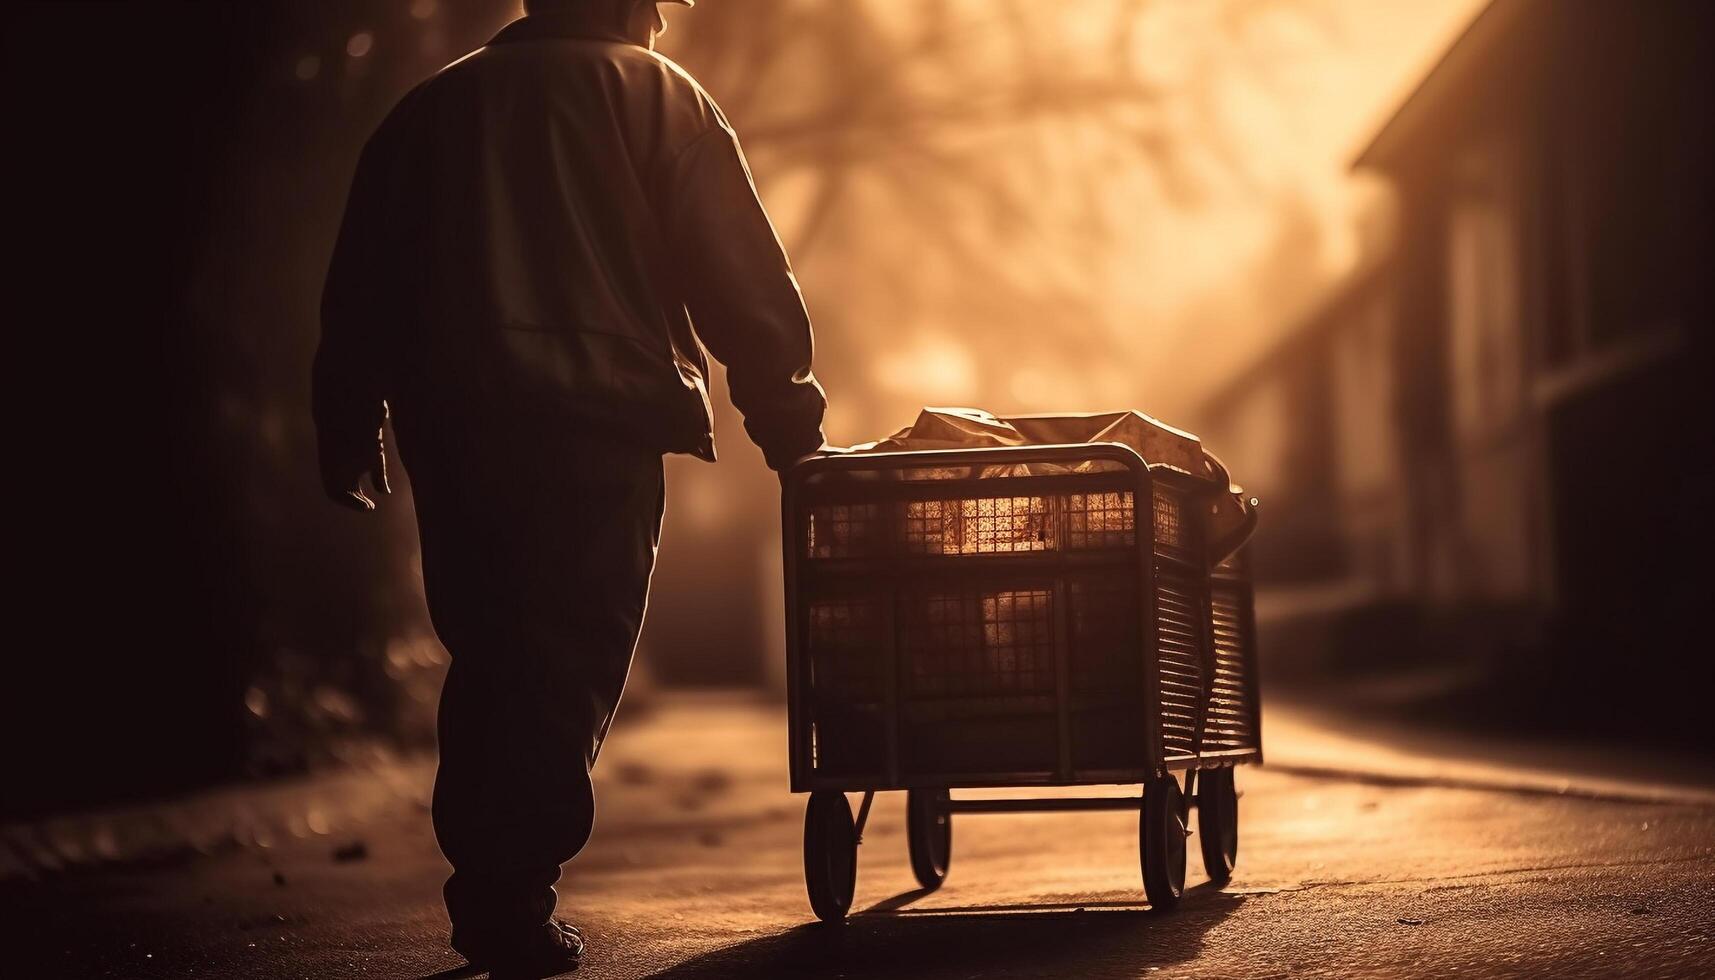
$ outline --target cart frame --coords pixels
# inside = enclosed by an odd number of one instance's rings
[[[1254,616],[1248,571],[1231,561],[1212,567],[1208,554],[1234,552],[1255,527],[1255,509],[1247,508],[1245,525],[1214,549],[1196,544],[1169,555],[1158,542],[1154,510],[1158,482],[1200,506],[1227,490],[1225,470],[1214,460],[1218,480],[1199,477],[1162,464],[1150,464],[1130,447],[1116,442],[832,455],[808,459],[787,472],[782,486],[783,556],[786,599],[789,754],[792,792],[813,794],[806,827],[806,864],[813,906],[823,919],[843,917],[845,909],[816,892],[831,853],[849,905],[855,861],[847,868],[844,848],[859,843],[875,791],[911,790],[913,823],[937,819],[944,828],[952,814],[1113,810],[1142,811],[1144,851],[1156,850],[1155,869],[1178,862],[1178,881],[1151,881],[1151,858],[1145,854],[1145,882],[1153,904],[1175,903],[1183,883],[1184,839],[1163,823],[1189,831],[1189,809],[1198,805],[1197,770],[1229,769],[1209,790],[1232,798],[1231,766],[1260,763],[1263,759]],[[817,596],[849,594],[852,582],[884,581],[871,587],[875,594],[891,593],[899,580],[1017,588],[1020,581],[1049,582],[1053,623],[1055,764],[1048,768],[933,772],[902,765],[904,654],[894,603],[886,603],[883,696],[884,761],[877,771],[861,775],[820,771],[816,765],[809,608]],[[1080,550],[1061,548],[1006,553],[808,557],[812,507],[890,502],[1100,494],[1131,493],[1131,543]],[[1136,576],[1137,653],[1142,663],[1143,764],[1116,768],[1084,768],[1074,764],[1067,590],[1068,574],[1087,576],[1106,567]],[[1196,653],[1200,660],[1200,691],[1189,753],[1168,754],[1162,723],[1162,666],[1156,566],[1159,561],[1202,583]],[[1215,698],[1214,590],[1225,589],[1241,647],[1245,747],[1204,749],[1204,735]],[[1142,795],[1042,799],[951,799],[947,790],[1118,785],[1144,785]],[[1095,472],[981,478],[980,467],[1093,461],[1118,464]],[[972,476],[916,480],[844,480],[825,477],[972,466]],[[855,821],[840,794],[865,794]],[[912,826],[914,867],[924,828]],[[925,888],[940,883],[932,872],[918,875]],[[1236,854],[1236,816],[1228,811],[1234,835],[1230,850]],[[1184,792],[1171,774],[1186,772]],[[939,875],[946,874],[943,842]],[[1183,705],[1177,721],[1184,739]],[[1159,853],[1178,844],[1177,856]]]

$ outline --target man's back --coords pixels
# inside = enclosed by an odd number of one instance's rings
[[[734,397],[771,462],[817,448],[822,397],[809,373],[810,327],[785,258],[758,202],[735,136],[702,88],[665,57],[577,24],[529,17],[419,86],[390,114],[365,150],[328,283],[323,319],[331,341],[345,317],[364,319],[396,408],[446,401],[519,400],[660,449],[712,456],[704,354],[685,313],[689,304],[703,339],[740,379]]]

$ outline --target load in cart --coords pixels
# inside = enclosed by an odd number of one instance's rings
[[[809,794],[803,842],[810,905],[821,920],[842,920],[852,908],[858,846],[876,791],[906,790],[909,855],[918,883],[935,889],[949,872],[954,815],[1056,810],[1128,810],[1138,813],[1143,891],[1154,909],[1173,909],[1183,892],[1192,808],[1205,871],[1218,884],[1228,880],[1237,857],[1238,819],[1234,766],[1262,762],[1252,590],[1243,547],[1256,523],[1255,507],[1196,438],[1134,412],[1002,419],[972,410],[926,410],[915,425],[878,444],[804,461],[787,474],[783,503],[786,584],[791,789]],[[966,800],[955,790],[1114,785],[1141,786],[1137,795]],[[863,794],[855,816],[846,794]]]

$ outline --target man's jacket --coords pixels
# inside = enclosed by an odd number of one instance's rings
[[[517,20],[489,43],[409,92],[382,124],[362,153],[324,292],[322,339],[314,367],[314,414],[324,460],[373,458],[386,401],[400,412],[464,414],[469,409],[551,413],[572,425],[671,451],[714,458],[704,345],[727,367],[730,392],[751,436],[775,469],[820,446],[825,396],[811,372],[812,333],[795,277],[758,198],[735,133],[702,87],[669,60],[569,15]]]

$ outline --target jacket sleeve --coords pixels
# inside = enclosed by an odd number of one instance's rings
[[[725,124],[707,130],[679,153],[669,171],[665,230],[681,280],[685,301],[698,336],[727,370],[729,389],[752,440],[761,448],[770,467],[779,470],[823,445],[822,421],[826,405],[825,393],[811,371],[813,336],[808,314],[785,252],[763,208],[737,138]]]
[[[380,429],[386,417],[387,335],[392,315],[385,302],[392,276],[389,270],[390,242],[387,233],[387,173],[385,144],[379,134],[364,148],[348,199],[323,292],[321,308],[321,335],[312,370],[312,408],[323,478],[351,476],[376,460]]]

